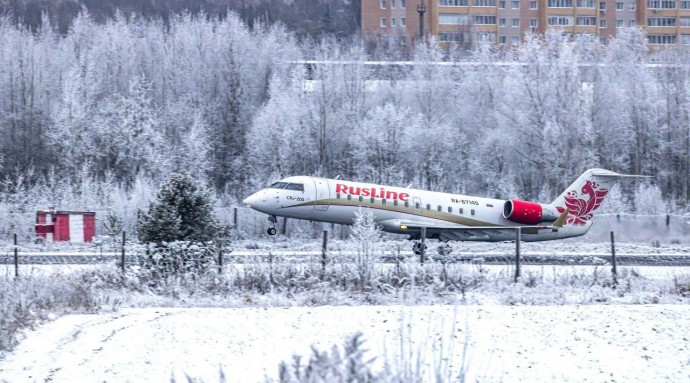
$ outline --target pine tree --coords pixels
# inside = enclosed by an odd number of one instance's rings
[[[215,239],[219,229],[219,225],[212,212],[212,202],[209,192],[195,181],[190,175],[173,173],[162,187],[157,196],[156,201],[151,204],[147,213],[142,215],[139,220],[138,227],[139,241],[146,243],[155,243],[159,245],[167,242],[180,241],[205,242]]]

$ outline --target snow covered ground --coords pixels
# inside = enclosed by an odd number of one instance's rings
[[[662,381],[677,382],[690,380],[690,305],[592,305],[587,306],[396,306],[257,308],[218,309],[214,308],[165,308],[127,309],[114,313],[98,315],[73,315],[62,317],[31,332],[16,350],[0,363],[0,382],[121,382],[168,381],[173,377],[178,381],[218,381],[221,368],[229,382],[255,382],[277,377],[279,361],[290,361],[293,354],[309,356],[312,344],[320,350],[329,350],[333,344],[341,345],[346,336],[362,331],[369,357],[376,357],[379,368],[385,359],[396,366],[402,351],[404,363],[419,362],[428,375],[440,371],[447,377],[456,377],[464,364],[467,380],[524,382],[551,381]],[[467,348],[463,359],[463,345],[466,341]]]

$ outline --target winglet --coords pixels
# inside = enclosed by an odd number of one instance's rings
[[[569,208],[565,208],[565,209],[558,218],[553,224],[552,226],[554,227],[561,228],[563,227],[566,219],[570,211],[570,209]]]

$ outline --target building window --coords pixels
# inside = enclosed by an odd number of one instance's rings
[[[385,28],[387,23],[385,17],[381,17],[380,22],[380,26],[383,28]]]
[[[506,27],[507,23],[506,25],[506,18],[499,18],[499,26],[502,27]]]
[[[621,11],[624,10],[624,3],[622,2],[618,2],[614,3],[616,4],[616,9],[617,11]]]
[[[636,9],[636,2],[632,2],[627,5],[629,5],[628,9],[631,11],[635,11]]]
[[[690,35],[684,34],[680,36],[680,43],[684,45],[690,45]]]
[[[386,9],[386,0],[380,0],[380,8],[382,9]]]
[[[391,27],[395,27],[396,25],[396,18],[392,17],[391,20]]]
[[[529,20],[529,26],[532,28],[537,28],[538,24],[537,19],[535,18],[533,18]]]
[[[634,20],[629,20],[629,27],[634,27],[636,25],[636,21]]]
[[[439,14],[439,24],[448,25],[468,25],[468,14]]]
[[[675,44],[676,42],[676,36],[674,35],[649,35],[647,36],[649,44]]]
[[[390,0],[391,2],[391,9],[395,9],[396,7],[396,0]]]
[[[439,3],[440,6],[467,6],[468,4],[468,0],[440,0]]]
[[[507,42],[506,37],[507,36],[500,36],[499,39],[499,41],[501,44],[505,44]]]
[[[682,27],[690,27],[690,17],[680,17],[679,20],[679,25]]]
[[[406,0],[400,0],[401,6],[401,8],[406,8]]]
[[[676,7],[676,1],[674,0],[648,0],[648,8],[655,9],[675,9]]]
[[[596,26],[596,17],[594,16],[577,16],[576,21],[576,25],[581,26]]]
[[[512,44],[515,45],[519,44],[520,40],[520,37],[518,36],[512,36],[511,39]]]
[[[680,9],[690,9],[690,0],[683,0],[681,1],[680,2]]]
[[[548,0],[548,7],[551,8],[572,8],[573,6],[573,0]]]
[[[605,19],[601,19],[599,22],[599,27],[602,28],[606,28],[607,26],[607,20]]]
[[[499,3],[499,8],[501,9],[505,9],[506,7],[506,1],[504,0],[500,0]]]
[[[402,18],[400,18],[400,25],[404,27],[406,26],[406,18],[404,17]]]
[[[605,11],[606,9],[606,2],[599,2],[599,9]]]
[[[594,8],[595,4],[595,0],[577,0],[577,7],[582,8]]]
[[[537,1],[533,0],[532,0],[530,1],[529,2],[529,8],[530,10],[534,10],[537,9],[538,5]]]
[[[476,38],[475,41],[484,42],[489,42],[493,43],[496,42],[496,33],[494,32],[479,32],[475,34]]]
[[[492,15],[474,15],[473,18],[473,23],[476,25],[495,25],[496,23],[496,16]]]
[[[549,26],[568,26],[572,25],[572,17],[566,16],[550,16],[552,17],[548,17],[547,22]]]
[[[616,28],[621,28],[625,27],[625,21],[623,20],[616,20]]]
[[[512,27],[519,27],[519,20],[520,22],[519,18],[515,18],[513,19],[512,20]]]
[[[650,27],[667,27],[672,26],[670,27],[676,26],[676,18],[674,17],[651,17],[647,19],[647,25]]]
[[[475,6],[494,7],[496,6],[496,0],[473,0],[473,5]]]
[[[445,42],[462,42],[469,41],[469,36],[468,32],[439,32],[439,40]]]
[[[511,8],[514,9],[519,9],[519,1],[517,1],[513,0],[512,2],[511,0]]]

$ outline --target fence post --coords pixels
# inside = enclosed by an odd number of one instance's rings
[[[615,288],[618,283],[617,278],[617,262],[615,248],[614,231],[611,231],[610,234],[611,243],[612,263],[612,271],[613,287]]]
[[[121,270],[124,275],[125,272],[125,253],[126,235],[126,231],[123,231],[122,233],[122,237],[121,256]]]
[[[328,234],[328,230],[324,230],[323,232],[322,249],[322,267],[324,272],[325,272],[327,261],[327,254]]]
[[[515,262],[516,266],[515,273],[515,283],[517,283],[521,275],[521,269],[520,271],[521,263],[520,265],[521,260],[520,253],[521,231],[521,227],[517,227],[516,230],[515,246],[516,255]]]
[[[234,207],[233,216],[233,222],[235,231],[237,231],[239,229],[238,222],[238,208],[236,207]]]
[[[18,268],[19,264],[18,259],[18,244],[17,235],[15,232],[14,237],[14,257],[15,273],[15,277],[16,279],[19,275]]]
[[[424,265],[425,259],[425,253],[426,247],[425,243],[426,235],[426,227],[422,227],[421,229],[420,238],[420,264]]]
[[[222,274],[223,262],[223,240],[225,239],[221,239],[217,242],[219,242],[218,262],[218,273],[219,275]]]

